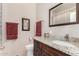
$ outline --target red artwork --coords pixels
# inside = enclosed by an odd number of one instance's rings
[[[18,24],[16,23],[6,23],[6,32],[7,40],[13,40],[17,39],[18,33]]]
[[[36,36],[41,36],[42,30],[41,26],[42,27],[41,21],[38,22],[36,22]]]

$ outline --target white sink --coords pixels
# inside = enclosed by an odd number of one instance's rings
[[[69,42],[57,40],[53,40],[52,43],[53,43],[60,46],[65,47],[75,47],[75,46],[69,43]]]
[[[64,41],[57,40],[53,40],[52,42],[52,46],[53,45],[57,46],[57,48],[66,52],[70,54],[73,54],[74,55],[72,52],[74,52],[76,56],[77,55],[79,55],[79,48],[72,44],[68,42]]]

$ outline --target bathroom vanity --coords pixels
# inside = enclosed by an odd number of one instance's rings
[[[79,47],[74,45],[74,44],[71,43],[66,41],[56,40],[57,39],[53,40],[55,39],[49,39],[37,37],[35,37],[34,40],[34,48],[33,53],[34,51],[33,55],[36,56],[79,56]]]
[[[69,56],[69,55],[63,52],[49,46],[43,43],[36,40],[34,40],[34,56]]]

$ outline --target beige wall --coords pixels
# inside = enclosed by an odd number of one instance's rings
[[[3,31],[3,45],[5,46],[4,53],[6,53],[8,55],[22,55],[23,50],[25,46],[27,43],[27,38],[29,37],[33,37],[34,36],[35,28],[36,13],[36,4],[30,3],[32,4],[28,3],[30,4],[27,3],[27,4],[22,3],[24,4],[18,3],[19,4],[14,3],[16,4],[9,3],[11,4],[7,3],[9,4],[3,4],[3,21],[2,19],[3,23],[3,29],[2,27]],[[17,40],[6,40],[6,29],[5,31],[6,27],[6,22],[14,22],[18,23],[18,36]],[[22,17],[25,17],[30,19],[30,31],[24,31],[20,30],[23,28],[21,28],[22,24],[21,20],[22,22]]]
[[[37,19],[39,20],[43,20],[43,33],[41,34],[44,34],[44,32],[50,32],[51,30],[53,36],[54,35],[58,35],[56,36],[60,35],[58,36],[65,36],[63,35],[68,34],[73,37],[78,37],[79,39],[79,24],[73,25],[59,26],[53,27],[49,27],[48,23],[49,25],[49,20],[48,22],[49,18],[49,9],[55,5],[57,4],[49,3],[40,3],[42,4],[37,4],[38,8],[37,6]]]

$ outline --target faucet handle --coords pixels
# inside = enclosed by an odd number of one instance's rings
[[[69,41],[69,34],[67,34],[63,37],[66,38],[66,41]]]

